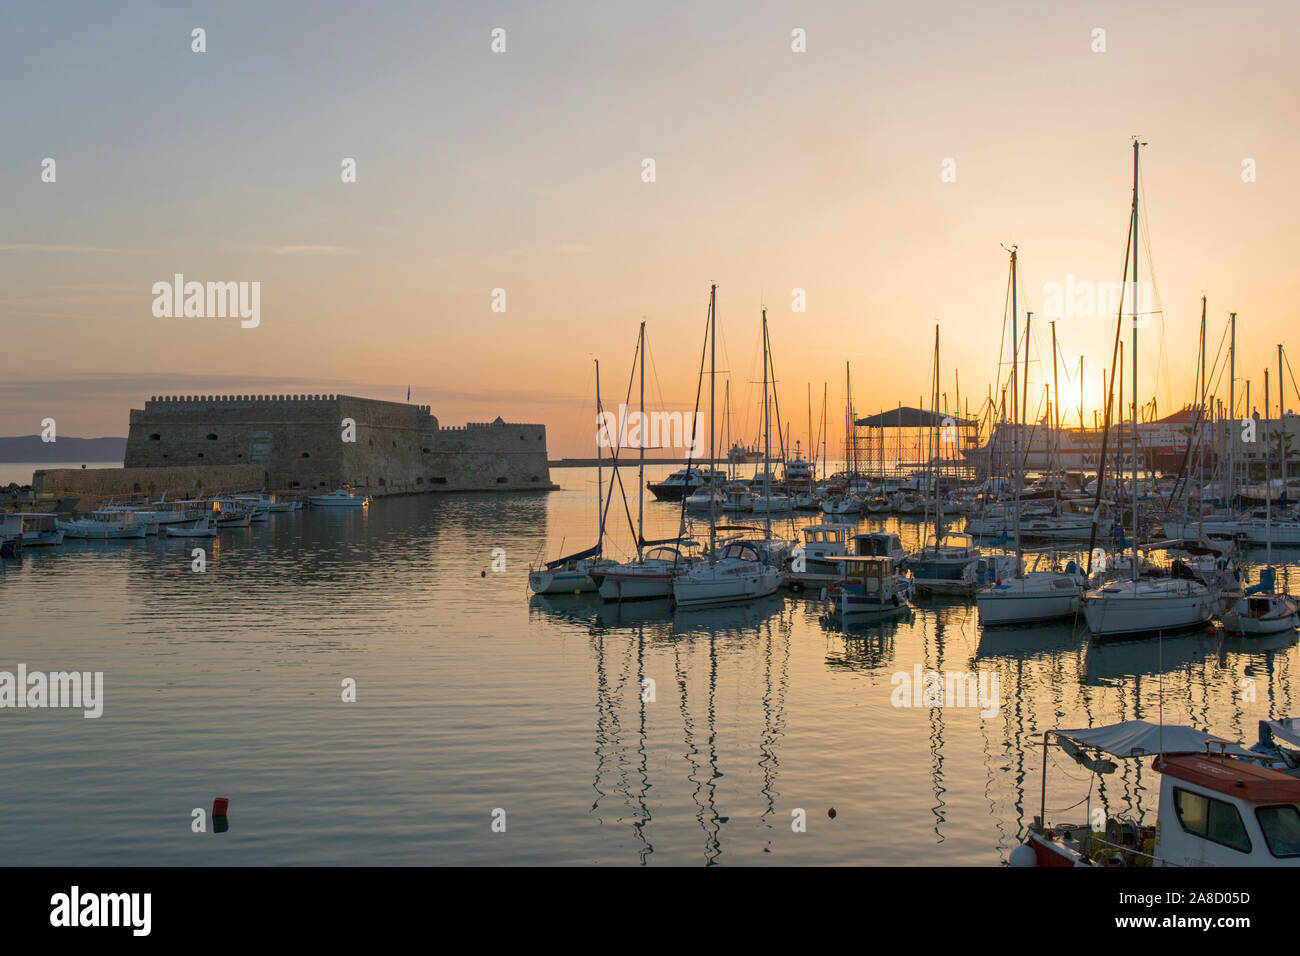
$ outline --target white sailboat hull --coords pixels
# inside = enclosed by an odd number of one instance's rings
[[[976,599],[980,624],[990,626],[1037,623],[1073,617],[1080,608],[1081,585],[1062,575],[1052,574],[1041,579],[1031,575],[978,591]],[[1062,581],[1059,586],[1053,582]]]
[[[1214,603],[1212,594],[1200,584],[1181,580],[1165,580],[1156,582],[1138,582],[1136,589],[1131,582],[1117,582],[1083,596],[1083,607],[1089,631],[1102,637],[1178,631],[1207,623],[1213,615]]]
[[[755,599],[774,593],[782,585],[782,574],[774,568],[756,565],[740,568],[725,568],[721,565],[710,566],[702,565],[678,577],[672,582],[672,593],[678,605],[684,607]]]

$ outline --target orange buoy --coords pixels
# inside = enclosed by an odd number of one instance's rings
[[[226,817],[229,803],[228,798],[222,797],[216,797],[213,803],[212,814],[214,818],[221,818]]]

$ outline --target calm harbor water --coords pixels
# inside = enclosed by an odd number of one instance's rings
[[[0,669],[104,671],[104,714],[96,720],[70,710],[0,709],[0,859],[17,864],[1000,864],[1039,805],[1042,730],[1159,716],[1253,741],[1258,719],[1298,714],[1291,692],[1295,636],[1263,642],[1195,635],[1099,647],[1069,625],[980,632],[973,604],[923,602],[909,619],[841,632],[812,597],[787,594],[746,606],[677,612],[662,604],[605,606],[596,598],[530,598],[527,563],[591,545],[595,526],[595,469],[555,469],[562,490],[548,495],[451,495],[380,499],[365,513],[288,513],[208,543],[207,571],[191,571],[191,542],[162,538],[33,549],[0,571]],[[892,679],[922,669],[987,672],[998,677],[998,709],[894,707]],[[1154,816],[1158,777],[1146,764],[1127,763],[1096,792],[1112,811]],[[1054,757],[1047,807],[1067,808],[1088,793],[1087,772]],[[191,832],[191,812],[230,798],[229,832]],[[646,501],[647,538],[675,531],[678,506]],[[863,518],[860,529],[899,528],[908,546],[920,535],[920,521]],[[632,538],[619,500],[611,511],[611,549],[624,553]],[[807,832],[791,831],[796,809],[807,811]],[[356,680],[356,703],[340,700],[347,678]],[[504,548],[505,571],[493,571],[493,548]],[[506,832],[491,829],[497,808],[505,811]]]

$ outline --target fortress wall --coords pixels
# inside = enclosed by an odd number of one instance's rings
[[[474,423],[464,426],[439,429],[437,451],[430,459],[430,476],[438,490],[509,490],[554,488],[550,481],[544,425],[505,423],[499,419],[492,423]]]
[[[147,495],[155,500],[165,493],[172,498],[193,497],[218,491],[256,491],[264,485],[260,467],[245,464],[230,466],[186,466],[80,469],[66,468],[37,470],[32,478],[35,494],[59,494],[104,497]]]
[[[372,495],[412,493],[431,490],[426,463],[435,452],[438,429],[437,421],[427,407],[346,396],[339,396],[341,414],[356,421],[355,442],[341,444],[342,473],[345,482]]]
[[[339,399],[334,395],[295,396],[175,396],[151,399],[142,410],[132,410],[124,466],[129,467],[165,467],[179,465],[257,465],[267,487],[316,487],[318,482],[338,484],[342,473],[341,464]]]
[[[256,487],[329,491],[346,484],[375,496],[432,491],[551,489],[544,426],[497,421],[442,429],[429,407],[342,395],[306,395],[195,395],[152,397],[141,410],[132,410],[124,465],[129,469],[252,468],[259,477]],[[344,441],[343,421],[355,422],[355,441]],[[215,481],[220,471],[210,473],[209,481]]]

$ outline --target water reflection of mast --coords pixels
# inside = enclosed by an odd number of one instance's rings
[[[935,819],[934,831],[939,838],[939,844],[945,841],[940,827],[945,821],[944,810],[946,803],[943,798],[946,789],[943,785],[942,767],[943,763],[942,745],[943,735],[942,707],[928,707],[930,726],[930,748],[932,760],[932,781],[936,804],[932,809]],[[933,669],[942,677],[943,657],[943,623],[941,609],[936,609],[934,617],[935,629],[936,665]],[[925,670],[929,670],[929,637],[923,637],[924,642],[923,651]],[[923,627],[923,636],[927,633]]]
[[[699,809],[696,816],[706,836],[705,851],[705,862],[712,866],[720,852],[720,844],[718,837],[720,826],[714,803],[714,780],[718,776],[714,743],[714,719],[713,696],[716,678],[716,659],[714,654],[713,637],[710,633],[709,643],[711,663],[709,681],[709,705],[708,709],[709,731],[708,745],[710,749],[709,765],[712,773],[707,781],[697,779],[697,774],[703,767],[696,758],[701,754],[695,742],[694,724],[689,713],[686,675],[681,663],[679,646],[674,648],[675,665],[687,751],[686,756],[692,768],[687,778],[697,786],[692,796]],[[708,795],[702,799],[702,792]]]
[[[640,760],[637,770],[641,779],[640,791],[633,794],[625,749],[622,745],[622,729],[619,710],[628,682],[630,661],[625,660],[622,674],[615,687],[611,688],[605,656],[605,638],[602,632],[595,633],[597,703],[596,754],[597,760],[593,789],[596,794],[589,812],[599,817],[601,800],[608,795],[601,787],[607,771],[609,750],[617,752],[616,768],[618,781],[614,790],[623,795],[625,803],[634,814],[633,831],[641,845],[638,853],[642,864],[653,850],[644,829],[651,817],[644,800],[649,787],[647,770],[645,708],[642,692],[644,672],[644,626],[638,629],[636,655],[638,680],[636,689],[640,708],[637,750]]]
[[[783,625],[781,629],[785,638],[779,677],[777,685],[777,693],[773,694],[773,668],[772,627],[770,621],[766,627],[765,692],[763,698],[764,728],[760,749],[762,757],[759,763],[763,773],[763,786],[761,791],[766,800],[766,807],[759,820],[765,823],[775,810],[775,798],[779,793],[774,786],[779,767],[775,752],[776,741],[784,734],[785,719],[784,706],[786,690],[788,685],[788,669],[790,645],[790,629]],[[763,852],[771,852],[771,837]]]
[[[642,845],[638,852],[640,862],[643,866],[653,850],[645,832],[651,816],[646,803],[646,797],[649,789],[646,720],[645,668],[644,651],[644,626],[638,628],[637,641],[637,695],[639,703],[639,723],[637,752],[639,756],[638,772],[640,779],[640,789],[637,795],[638,818],[633,825],[633,829]]]

